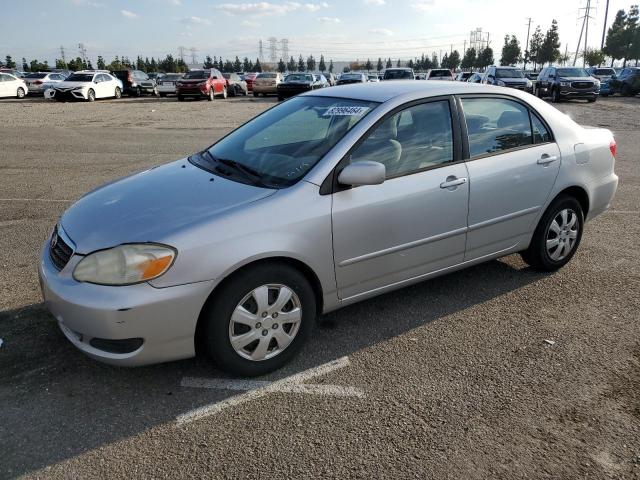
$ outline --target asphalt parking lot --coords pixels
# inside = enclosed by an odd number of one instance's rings
[[[518,256],[507,257],[357,304],[326,316],[310,342],[289,368],[251,383],[229,379],[204,358],[134,369],[110,367],[86,358],[68,342],[41,304],[36,268],[40,247],[63,210],[85,192],[106,181],[199,151],[232,128],[275,103],[274,99],[247,98],[194,102],[147,98],[65,104],[42,101],[0,100],[3,122],[0,128],[0,460],[0,478],[394,478],[472,479],[503,478],[605,479],[640,478],[640,107],[640,99],[608,98],[593,104],[578,102],[558,105],[580,123],[609,128],[617,135],[620,184],[612,209],[587,225],[580,249],[570,264],[555,274],[540,274],[528,269]]]

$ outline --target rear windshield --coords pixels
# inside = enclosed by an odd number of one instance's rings
[[[244,182],[254,179],[256,184],[270,188],[279,188],[291,185],[301,178],[350,130],[371,112],[379,104],[359,100],[324,97],[304,96],[296,97],[269,110],[240,127],[208,149],[208,154],[192,156],[189,161],[207,170]]]
[[[451,77],[452,75],[450,71],[448,70],[432,70],[430,74],[430,77]]]
[[[341,81],[343,79],[356,79],[361,80],[362,78],[360,74],[344,74],[340,77]]]
[[[592,73],[595,75],[613,75],[615,74],[615,70],[606,68],[608,69],[597,69]]]
[[[198,70],[200,71],[191,71],[186,73],[184,77],[186,79],[203,79],[207,78],[206,72],[202,70]]]
[[[391,79],[412,79],[414,78],[413,73],[409,70],[387,70],[384,75],[384,79],[388,80]]]
[[[295,81],[306,82],[306,81],[310,82],[314,81],[313,77],[311,75],[307,74],[291,74],[285,79],[288,81]]]
[[[47,73],[30,73],[25,76],[25,78],[27,78],[40,79],[46,77]]]
[[[557,76],[562,77],[588,77],[590,76],[585,69],[577,68],[558,68],[557,71]]]
[[[93,80],[93,74],[82,74],[76,73],[69,76],[66,80],[66,81],[75,82],[89,82]]]
[[[274,73],[262,73],[256,76],[258,77],[255,78],[267,78],[271,79],[276,78],[277,75]]]
[[[495,77],[498,78],[525,78],[523,73],[521,70],[513,69],[502,69],[498,68],[495,73]]]
[[[163,82],[165,80],[176,80],[182,78],[182,75],[178,74],[167,74],[162,77]]]

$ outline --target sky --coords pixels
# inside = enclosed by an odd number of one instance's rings
[[[263,39],[265,59],[269,59],[268,38],[288,39],[290,56],[324,55],[326,60],[340,61],[384,57],[408,59],[423,54],[442,53],[455,49],[462,51],[470,31],[479,28],[488,33],[497,60],[506,34],[515,34],[523,45],[526,39],[528,18],[532,18],[531,33],[539,24],[544,32],[554,18],[558,21],[562,50],[575,51],[582,22],[578,17],[583,15],[587,0],[329,0],[266,1],[161,0],[30,0],[26,2],[11,2],[3,7],[3,25],[0,35],[0,59],[8,54],[17,60],[23,58],[53,61],[60,56],[60,46],[65,48],[67,59],[78,56],[78,43],[84,44],[88,58],[94,61],[101,54],[108,63],[115,55],[124,56],[163,57],[170,53],[176,57],[180,46],[184,47],[185,59],[190,63],[193,48],[198,63],[207,55],[229,58],[248,56],[254,60],[258,55],[258,41]],[[589,46],[600,47],[606,0],[591,0],[592,12],[588,38]],[[633,0],[610,0],[608,24],[612,22],[618,9],[628,9]]]

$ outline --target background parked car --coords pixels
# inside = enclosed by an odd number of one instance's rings
[[[390,68],[385,70],[384,76],[383,80],[414,80],[415,78],[414,71],[410,68]]]
[[[158,83],[159,79],[164,78],[162,77],[166,76],[166,73],[158,72],[151,72],[146,74],[150,77],[149,78],[156,80],[156,83]]]
[[[535,93],[539,98],[550,97],[555,104],[561,100],[571,98],[586,99],[590,102],[595,102],[597,98],[600,86],[599,81],[591,77],[584,68],[570,67],[545,67],[540,73],[536,83]]]
[[[482,74],[478,72],[473,72],[469,78],[467,80],[468,83],[481,83],[482,81]]]
[[[8,73],[0,72],[0,97],[11,97],[24,98],[28,92],[28,88],[25,82],[21,79],[15,76]]]
[[[63,74],[48,72],[33,72],[28,74],[23,78],[28,88],[28,93],[32,95],[43,95],[47,88],[52,88],[57,83],[62,81],[66,78]]]
[[[330,86],[326,78],[323,74],[313,74],[315,78],[315,80],[321,84],[321,87],[319,88],[326,88]]]
[[[183,78],[184,74],[182,73],[170,73],[168,74],[164,74],[159,80],[157,86],[160,96],[164,97],[170,94],[176,94],[176,82]]]
[[[335,76],[333,73],[327,72],[323,72],[323,74],[327,80],[330,86],[335,86],[337,82],[336,74]]]
[[[368,82],[372,82],[375,83],[380,81],[377,74],[368,74],[367,77]]]
[[[506,87],[532,92],[533,84],[525,75],[521,69],[515,67],[501,66],[490,66],[487,69],[481,82],[486,84]]]
[[[455,81],[460,81],[465,82],[470,78],[473,73],[474,72],[459,72],[455,78]]]
[[[586,70],[590,75],[600,81],[600,88],[599,95],[607,97],[611,92],[609,82],[612,77],[616,75],[615,69],[608,67],[591,67]]]
[[[139,96],[146,94],[158,96],[159,93],[157,87],[156,80],[149,77],[146,73],[139,70],[126,69],[124,70],[112,71],[111,74],[122,82],[124,94]]]
[[[6,73],[12,75],[17,78],[23,78],[25,75],[25,73],[14,69],[6,68],[0,68],[0,73]]]
[[[117,78],[113,76],[106,71],[100,71],[89,70],[75,72],[63,81],[56,84],[54,88],[46,92],[52,92],[53,96],[57,101],[84,100],[92,102],[100,98],[120,98],[122,93],[122,82]]]
[[[448,69],[430,69],[426,74],[426,80],[434,80],[449,81],[453,81],[454,79],[452,72]]]
[[[640,93],[640,67],[629,67],[623,69],[620,74],[611,78],[608,83],[612,94],[615,93],[619,93],[625,96],[631,96]]]
[[[278,84],[277,91],[278,100],[282,100],[299,94],[305,92],[322,88],[324,87],[323,83],[317,79],[315,75],[310,73],[292,73],[287,76],[284,81]]]
[[[226,80],[226,85],[227,91],[230,96],[247,95],[248,91],[246,81],[242,80],[242,79],[238,74],[234,73],[223,73],[223,76]]]
[[[253,83],[259,74],[260,73],[250,72],[242,75],[241,78],[246,82],[248,91],[251,92],[253,91]]]
[[[364,83],[368,82],[368,78],[365,74],[361,73],[343,73],[337,82],[337,85],[341,85],[357,83]]]
[[[199,98],[205,98],[210,101],[214,100],[215,96],[219,96],[223,98],[227,98],[227,82],[223,75],[216,69],[200,69],[187,72],[183,78],[176,82],[176,91],[179,101],[183,101],[186,97]]]
[[[283,77],[281,73],[271,72],[264,72],[257,75],[253,82],[253,96],[256,97],[262,94],[265,96],[269,94],[277,95],[277,86],[283,81]]]

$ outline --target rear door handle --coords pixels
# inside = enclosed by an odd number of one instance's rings
[[[459,186],[460,185],[466,184],[467,180],[467,178],[458,178],[454,176],[449,176],[451,177],[447,177],[446,181],[440,184],[440,188],[445,189]]]
[[[545,165],[549,164],[557,160],[559,158],[558,157],[554,155],[552,156],[547,154],[543,154],[537,161],[538,164]]]

